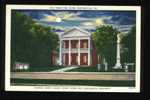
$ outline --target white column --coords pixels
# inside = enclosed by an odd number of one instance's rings
[[[69,65],[71,65],[71,40],[69,40]]]
[[[120,61],[120,36],[119,35],[121,34],[118,34],[117,37],[117,52],[116,59],[116,63],[114,67],[114,69],[117,69],[122,68]]]
[[[79,37],[78,44],[78,65],[80,65],[80,39]]]
[[[59,65],[62,65],[62,41],[60,37],[60,41],[59,54]]]
[[[88,65],[90,65],[90,37],[88,40]]]

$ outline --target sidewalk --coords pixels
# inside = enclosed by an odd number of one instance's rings
[[[72,67],[67,67],[56,70],[50,72],[57,72],[55,73],[59,72],[63,72],[74,69],[79,68],[76,66]]]
[[[94,73],[70,73],[71,72],[67,73],[68,72],[64,73],[52,73],[48,72],[50,73],[43,72],[45,73],[41,73],[35,72],[37,73],[27,72],[13,72],[15,73],[11,73],[11,78],[26,79],[57,79],[72,80],[135,80],[135,73],[126,73],[125,75],[125,72],[121,74],[120,72],[120,74],[116,73],[111,73],[113,74],[109,73],[108,74],[106,73],[100,73],[102,74]]]

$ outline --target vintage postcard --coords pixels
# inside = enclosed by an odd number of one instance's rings
[[[6,24],[5,65],[5,91],[27,91],[58,92],[140,92],[140,71],[141,65],[140,61],[141,45],[141,10],[140,6],[88,6],[50,5],[6,5]]]

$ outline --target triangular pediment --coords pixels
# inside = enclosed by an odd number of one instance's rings
[[[66,38],[64,37],[86,37],[90,36],[90,33],[86,31],[76,27],[74,28],[73,28],[63,33],[62,36],[62,37]]]

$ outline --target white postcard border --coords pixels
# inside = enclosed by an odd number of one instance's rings
[[[141,7],[139,6],[80,6],[62,5],[6,5],[6,29],[5,48],[5,90],[8,91],[32,91],[49,92],[51,91],[56,92],[95,92],[140,92],[140,79],[141,55]],[[14,9],[24,9],[47,10],[112,10],[117,11],[115,10],[124,11],[129,11],[133,10],[136,11],[136,77],[135,81],[136,83],[135,88],[133,87],[106,87],[88,86],[11,86],[10,83],[10,63],[11,51],[10,53],[11,47],[11,23],[11,10]]]

